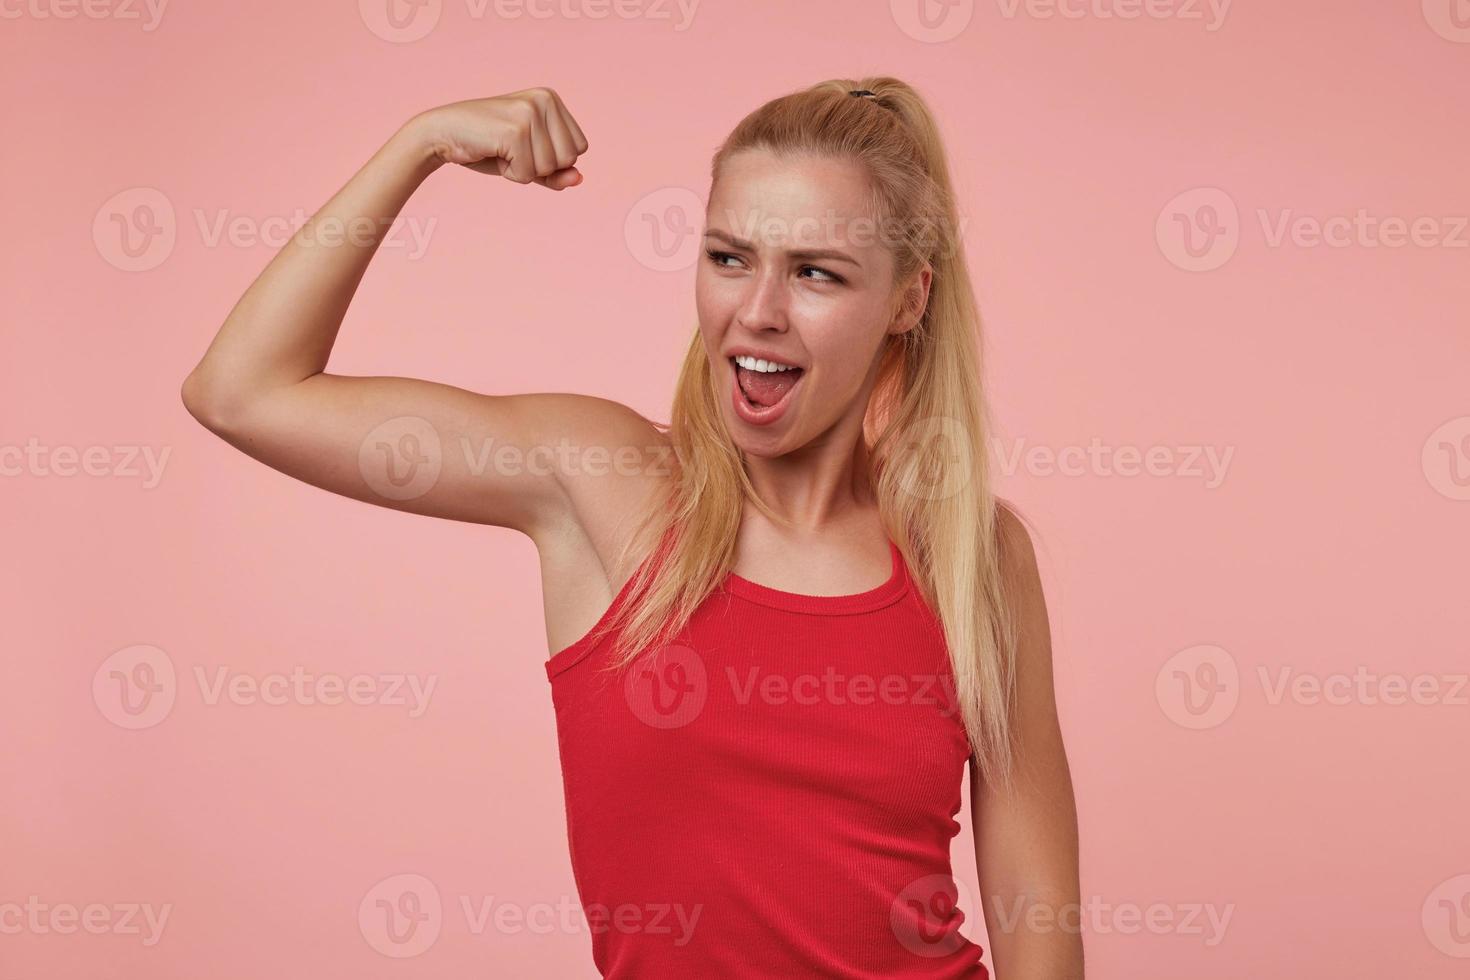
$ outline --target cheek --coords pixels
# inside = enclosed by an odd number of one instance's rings
[[[724,329],[723,323],[716,312],[706,304],[696,301],[696,315],[699,332],[708,350],[711,354],[719,348]]]
[[[872,319],[871,311],[860,306],[849,309],[824,311],[822,317],[806,320],[803,331],[804,345],[814,362],[824,365],[827,375],[834,381],[863,377],[883,338],[883,326]]]
[[[821,332],[820,337],[808,333],[806,347],[814,363],[821,366],[815,377],[822,402],[842,403],[857,395],[862,388],[883,340],[882,329],[870,330],[865,327],[857,329],[844,328]]]
[[[702,307],[715,310],[733,307],[739,303],[739,289],[730,280],[721,278],[703,267],[695,280],[695,302]]]
[[[711,279],[701,272],[695,283],[694,297],[697,317],[703,331],[721,331],[730,318],[730,303],[728,299],[728,290],[722,289],[720,283]]]
[[[698,331],[706,354],[713,364],[721,359],[719,353],[725,345],[730,320],[719,305],[701,301],[696,299],[696,316]]]
[[[824,352],[820,357],[822,387],[832,396],[846,396],[854,392],[861,384],[866,370],[859,351],[849,345]]]

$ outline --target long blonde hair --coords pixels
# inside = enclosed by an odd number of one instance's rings
[[[986,779],[1007,784],[1013,765],[1013,732],[1015,626],[1000,571],[1003,546],[988,457],[990,418],[981,387],[980,322],[963,250],[950,176],[937,123],[916,90],[893,76],[858,79],[833,79],[767,102],[742,120],[712,158],[711,189],[731,154],[751,149],[856,160],[869,174],[877,220],[888,230],[898,288],[929,263],[933,271],[927,304],[915,328],[886,339],[879,375],[864,418],[862,443],[882,522],[908,564],[913,581],[942,624],[974,763]],[[628,582],[628,599],[599,632],[620,631],[606,670],[622,670],[642,652],[666,645],[732,568],[743,503],[748,500],[777,523],[787,523],[759,496],[724,423],[702,338],[696,328],[680,370],[668,431],[675,455],[674,472],[638,519],[620,560],[648,554]],[[894,288],[893,312],[899,310],[904,290]]]

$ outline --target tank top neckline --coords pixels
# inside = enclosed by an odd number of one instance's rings
[[[780,590],[751,581],[731,571],[726,574],[725,587],[731,594],[762,605],[793,612],[822,615],[842,615],[876,610],[894,602],[906,591],[909,583],[907,569],[898,546],[889,538],[888,542],[891,560],[890,576],[884,583],[863,592],[841,595],[813,595]]]
[[[750,602],[784,611],[810,615],[846,615],[875,611],[897,602],[909,589],[910,577],[899,547],[890,538],[891,574],[885,583],[864,592],[846,595],[820,596],[789,592],[762,585],[728,571],[723,582],[724,592]],[[550,656],[544,665],[548,678],[554,678],[585,658],[601,641],[603,629],[611,619],[615,610],[630,594],[635,576],[630,575],[594,625],[575,641]]]

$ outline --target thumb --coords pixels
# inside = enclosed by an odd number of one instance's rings
[[[543,178],[536,178],[536,182],[554,190],[560,190],[580,184],[583,180],[583,175],[574,166],[558,170]]]

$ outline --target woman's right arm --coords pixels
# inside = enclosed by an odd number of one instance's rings
[[[441,383],[398,377],[349,377],[325,372],[332,346],[354,292],[387,229],[419,184],[446,162],[559,191],[581,182],[573,163],[589,146],[577,123],[551,89],[534,88],[504,96],[453,103],[419,114],[402,126],[278,253],[239,300],[181,389],[184,405],[199,422],[241,451],[290,476],[355,499],[422,514],[518,529],[532,536],[564,519],[574,506],[566,477],[589,469],[545,464],[559,445],[649,448],[660,436],[651,423],[616,401],[570,394],[484,395]],[[389,465],[410,466],[415,455],[431,453],[437,438],[439,474],[425,487],[409,483],[403,493],[386,481]],[[505,447],[516,447],[521,456],[496,456]],[[434,438],[419,439],[426,422]]]

